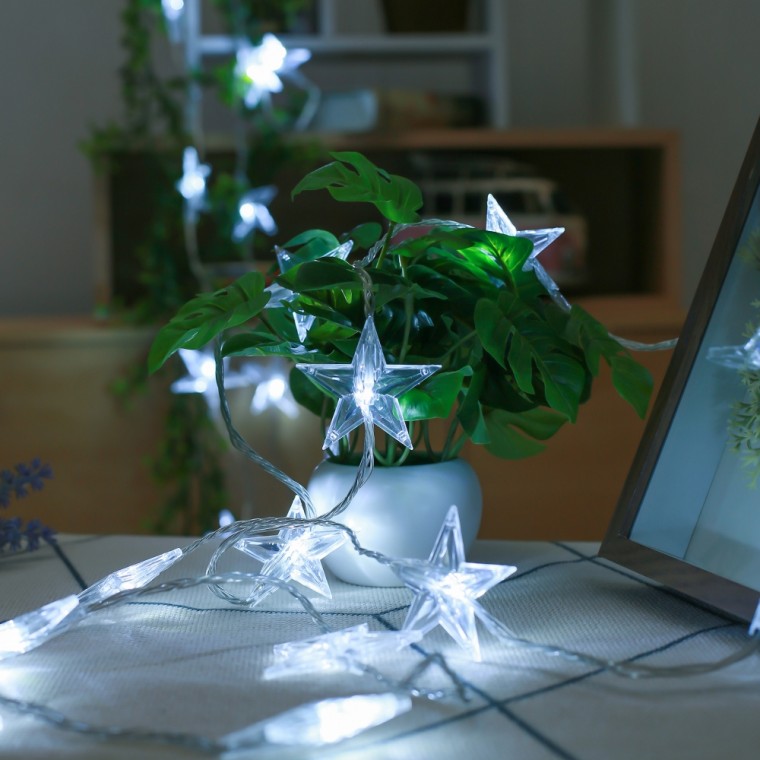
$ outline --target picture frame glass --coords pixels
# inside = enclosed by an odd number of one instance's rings
[[[760,123],[759,119],[698,288],[601,549],[600,556],[655,580],[671,590],[733,617],[752,619],[760,596]]]
[[[737,245],[672,420],[631,529],[629,539],[760,592],[760,442],[752,436],[760,436],[760,254],[760,190],[756,191]]]

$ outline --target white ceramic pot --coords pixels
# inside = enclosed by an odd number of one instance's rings
[[[385,468],[377,467],[348,507],[337,519],[355,532],[362,546],[391,557],[427,559],[451,504],[458,506],[465,548],[469,547],[477,535],[482,511],[482,495],[478,478],[471,466],[463,460],[452,460],[446,462]],[[352,546],[346,545],[325,558],[324,563],[340,579],[355,584],[373,586],[398,586],[402,584],[393,572],[376,561],[359,555]],[[356,467],[324,461],[316,468],[307,486],[318,514],[324,514],[341,501],[349,490],[356,476]]]

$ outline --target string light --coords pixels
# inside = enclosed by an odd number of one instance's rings
[[[260,380],[253,395],[251,403],[251,411],[255,414],[260,414],[271,408],[275,408],[293,420],[299,415],[299,409],[291,392],[285,374],[279,368],[275,368],[269,376]]]
[[[523,271],[533,270],[537,278],[547,291],[552,300],[565,311],[569,311],[571,307],[561,292],[558,286],[538,260],[537,256],[565,231],[563,227],[534,230],[518,230],[497,202],[493,196],[489,194],[487,200],[486,223],[486,230],[528,239],[533,243],[533,250],[523,266]]]
[[[79,602],[83,605],[99,602],[125,590],[140,588],[145,586],[184,556],[182,549],[176,548],[160,555],[155,556],[112,573],[89,587],[78,595]]]
[[[316,672],[327,673],[346,671],[361,675],[366,669],[363,664],[369,658],[389,652],[396,652],[420,640],[423,636],[422,631],[415,630],[397,631],[370,631],[367,622],[358,625],[304,640],[282,643],[274,647],[275,663],[264,671],[264,679],[272,679],[284,676],[298,676]]]
[[[308,260],[294,255],[282,248],[278,248],[276,254],[280,270],[283,273]],[[308,332],[316,319],[314,315],[306,314],[295,312],[294,317],[295,324],[299,340],[303,343],[306,339]],[[318,258],[336,258],[346,261],[353,247],[353,241],[349,240],[321,256]],[[280,293],[280,301],[287,300]],[[288,289],[282,288],[285,293],[289,293]]]
[[[30,651],[46,641],[54,635],[59,627],[79,606],[79,600],[75,594],[52,602],[42,607],[0,624],[0,659]]]
[[[184,0],[161,0],[162,11],[167,24],[167,28],[171,42],[176,43],[180,42],[182,38],[182,27],[181,23],[185,13],[185,5]]]
[[[490,617],[476,600],[492,587],[503,581],[517,570],[514,566],[483,564],[466,562],[459,516],[456,507],[452,505],[442,526],[428,560],[407,559],[394,561],[390,566],[398,576],[415,594],[403,627],[405,630],[414,629],[426,633],[439,625],[462,647],[468,650],[474,660],[480,660],[480,649],[476,626],[476,617],[490,622]]]
[[[727,368],[738,369],[760,369],[760,327],[745,344],[734,346],[712,347],[708,349],[708,359]]]
[[[197,350],[179,349],[178,352],[187,370],[187,374],[173,382],[170,387],[171,391],[178,394],[194,393],[203,394],[208,404],[211,409],[219,409],[219,397],[216,382],[216,362],[212,351],[208,349]],[[249,374],[245,372],[228,371],[229,359],[224,358],[225,373],[224,384],[226,389],[232,389],[250,386],[252,381]]]
[[[347,542],[347,534],[339,528],[318,523],[294,525],[281,529],[277,536],[246,536],[235,543],[235,548],[262,562],[260,574],[286,581],[292,580],[329,599],[332,595],[320,560]],[[258,584],[245,601],[253,607],[277,590],[270,585]],[[300,498],[296,496],[286,517],[296,520],[304,520],[305,516]]]
[[[257,46],[244,46],[237,51],[235,75],[246,85],[244,103],[249,108],[255,108],[264,97],[272,93],[281,92],[283,88],[282,76],[289,76],[302,64],[310,60],[311,54],[308,50],[300,48],[288,51],[275,35],[268,33],[263,36],[261,44]]]
[[[277,233],[277,226],[268,208],[269,205],[277,193],[277,188],[271,184],[250,190],[241,197],[238,206],[238,220],[233,229],[232,235],[234,242],[242,242],[253,230],[258,229],[271,236]]]
[[[351,364],[296,364],[296,368],[305,373],[318,385],[339,399],[322,448],[329,448],[346,435],[365,422],[376,425],[408,448],[413,446],[405,424],[397,396],[416,386],[439,369],[441,365],[387,365],[382,350],[372,316],[368,316],[366,320]]]
[[[296,707],[264,722],[222,737],[220,742],[229,751],[262,744],[262,739],[268,744],[286,746],[319,746],[336,743],[354,736],[372,727],[382,724],[411,709],[411,699],[406,695],[390,693],[362,695],[329,699]]]
[[[206,179],[209,175],[211,170],[208,165],[200,163],[197,151],[194,147],[186,147],[183,154],[183,174],[176,186],[185,201],[185,217],[188,222],[194,223],[197,219],[198,213],[205,207]]]

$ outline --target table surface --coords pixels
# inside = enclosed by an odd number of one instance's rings
[[[510,646],[481,628],[482,662],[470,662],[441,628],[426,635],[421,648],[441,652],[468,687],[470,700],[415,701],[412,711],[342,744],[309,752],[274,751],[276,757],[385,758],[494,758],[598,760],[656,758],[756,758],[760,729],[760,656],[707,675],[631,680],[601,669]],[[292,597],[281,591],[253,610],[231,607],[202,587],[134,601],[96,614],[31,652],[0,662],[0,695],[50,706],[70,717],[94,723],[219,736],[313,699],[377,691],[377,685],[368,675],[314,675],[265,681],[260,674],[272,660],[272,645],[320,633]],[[481,598],[484,607],[522,637],[603,657],[665,666],[721,660],[746,644],[746,626],[707,612],[594,555],[598,546],[588,543],[476,542],[469,560],[517,565],[517,573]],[[186,540],[166,537],[62,536],[58,553],[48,546],[36,553],[0,558],[0,619],[5,620],[74,592],[117,569],[184,544]],[[169,758],[199,755],[176,747],[100,740],[49,727],[34,717],[0,709],[0,757]],[[367,621],[374,629],[400,628],[411,598],[407,588],[364,589],[331,579],[333,599],[314,602],[335,629]],[[380,671],[400,679],[420,661],[420,651],[409,649],[371,662]],[[168,570],[161,578],[201,576],[208,556],[198,551]],[[444,685],[442,671],[430,672],[431,685]],[[271,749],[250,756],[273,756]]]

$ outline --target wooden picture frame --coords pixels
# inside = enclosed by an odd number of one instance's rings
[[[760,124],[759,120],[682,332],[602,546],[600,556],[646,576],[702,604],[739,619],[751,620],[760,600],[760,476],[760,441],[741,425],[740,411],[760,411],[760,349],[756,355],[749,337],[760,324],[760,198]],[[756,432],[760,437],[760,415]]]

